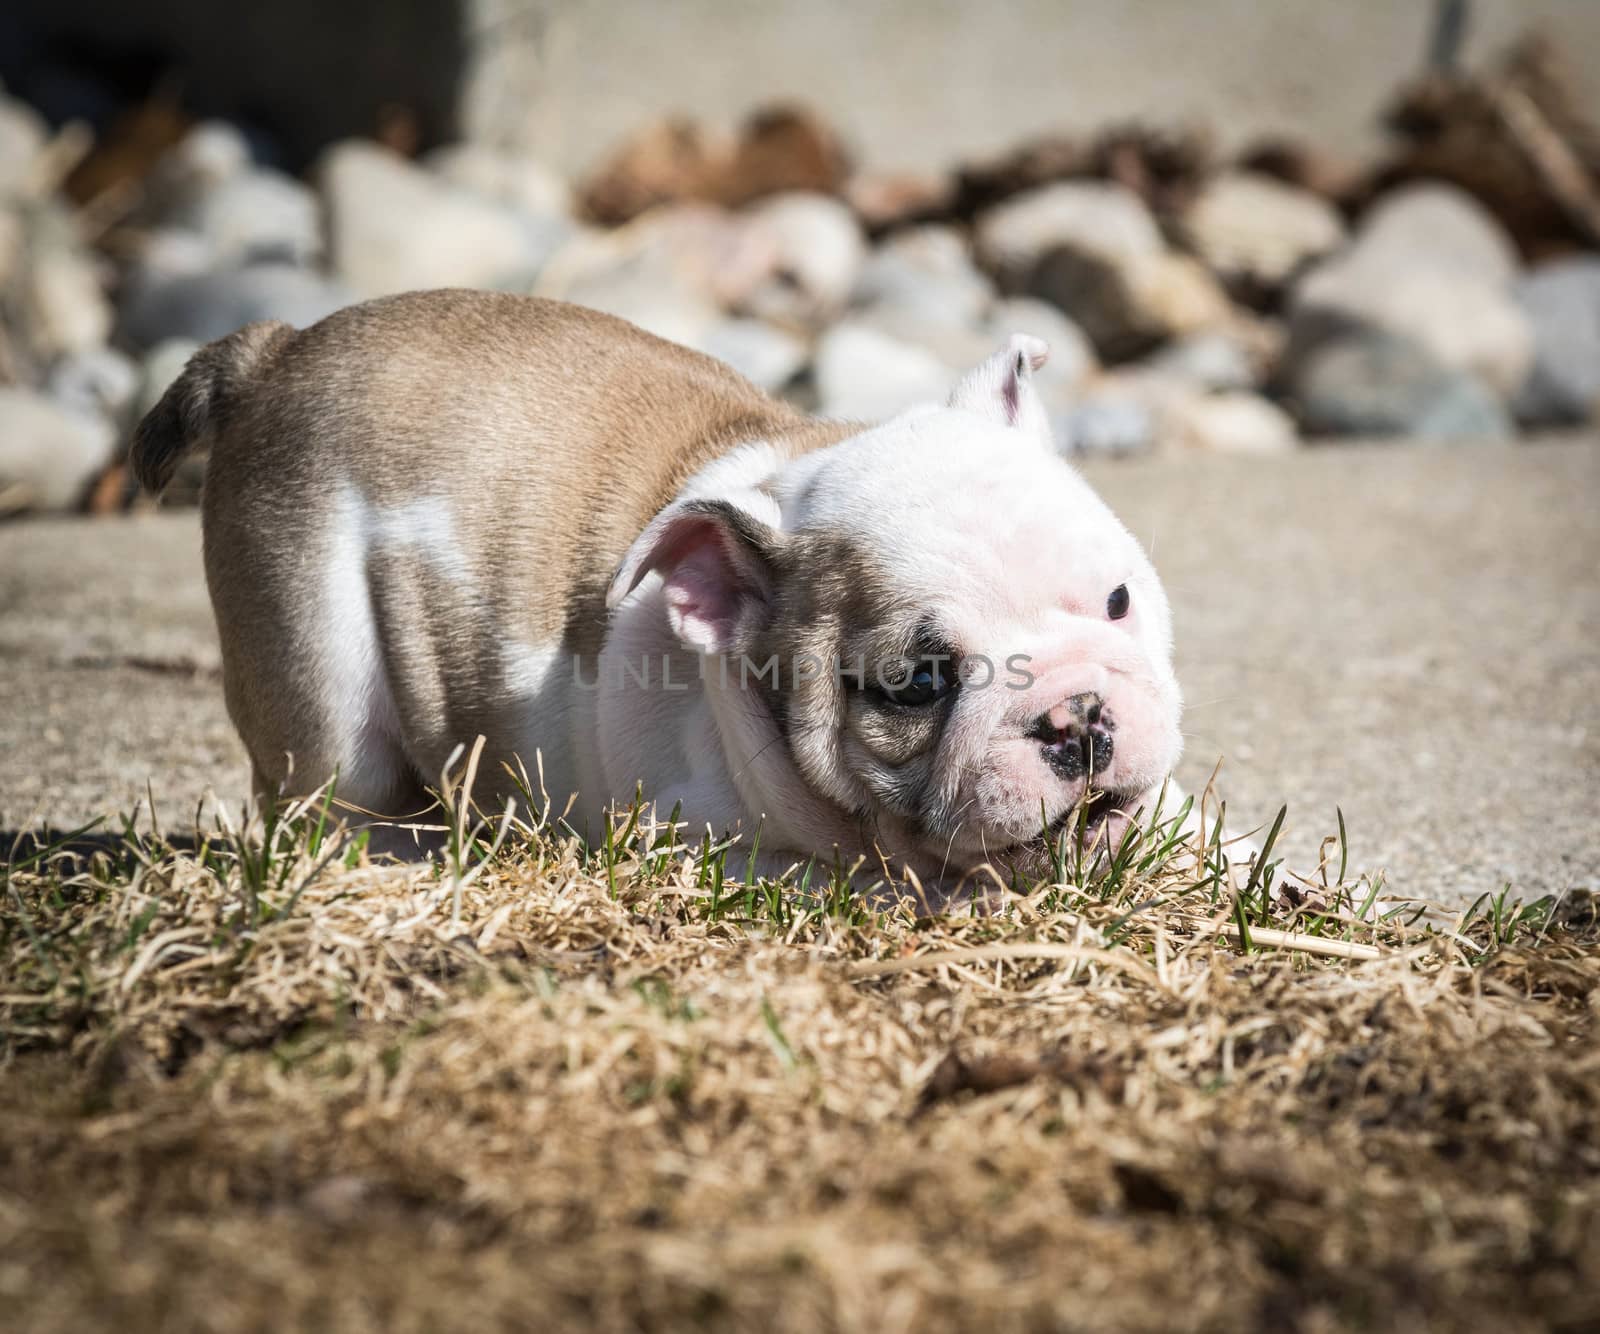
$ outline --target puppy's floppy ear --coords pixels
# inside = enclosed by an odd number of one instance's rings
[[[1013,334],[1005,350],[994,355],[963,377],[950,396],[949,407],[975,412],[1005,425],[1019,429],[1047,447],[1054,447],[1048,417],[1032,383],[1032,374],[1046,363],[1049,348],[1042,339],[1022,334]]]
[[[631,547],[608,589],[606,607],[615,608],[651,572],[660,572],[671,629],[684,644],[709,655],[733,651],[770,605],[774,581],[774,564],[785,540],[782,533],[740,507],[722,499],[692,499],[675,502],[657,515]]]

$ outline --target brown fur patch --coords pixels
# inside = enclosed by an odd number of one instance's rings
[[[612,573],[635,538],[692,474],[736,445],[761,439],[795,455],[833,443],[859,428],[811,420],[761,392],[725,365],[602,314],[561,303],[484,292],[443,290],[403,295],[349,308],[302,332],[267,326],[203,348],[143,429],[152,482],[191,444],[213,440],[204,507],[207,575],[219,621],[230,710],[259,771],[280,779],[286,752],[296,755],[295,782],[316,785],[340,758],[326,753],[329,719],[306,608],[318,600],[345,493],[374,508],[436,500],[453,524],[451,541],[479,587],[493,589],[493,619],[464,636],[458,633],[470,610],[405,560],[374,578],[392,682],[413,764],[431,780],[443,759],[432,739],[499,732],[506,702],[502,669],[473,654],[477,634],[536,647],[560,645],[594,661],[606,632],[605,593]],[[496,774],[504,756],[490,752],[483,770]]]

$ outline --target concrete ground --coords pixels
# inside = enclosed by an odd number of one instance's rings
[[[1600,882],[1600,441],[1582,440],[1489,448],[1326,447],[1271,461],[1203,459],[1097,465],[1092,478],[1153,552],[1175,606],[1180,677],[1187,692],[1185,782],[1198,786],[1221,755],[1231,823],[1264,823],[1287,801],[1290,864],[1306,868],[1343,807],[1355,866],[1388,869],[1395,890],[1459,902],[1509,882],[1524,896]],[[246,766],[223,707],[194,513],[173,513],[118,521],[44,520],[0,525],[0,830],[46,822],[59,826],[130,807],[151,787],[162,819],[183,826],[208,789],[235,805],[249,787]]]

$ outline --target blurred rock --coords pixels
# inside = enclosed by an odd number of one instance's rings
[[[1258,395],[1244,391],[1189,395],[1175,401],[1161,421],[1161,443],[1177,448],[1210,452],[1261,455],[1287,453],[1297,448],[1299,442],[1294,422],[1285,411]]]
[[[1577,425],[1600,420],[1600,254],[1556,261],[1532,271],[1517,285],[1515,296],[1533,328],[1534,354],[1532,369],[1512,401],[1517,420],[1532,427]]]
[[[733,208],[769,195],[787,192],[842,194],[850,162],[840,139],[830,125],[810,109],[796,105],[777,105],[757,110],[743,125],[730,162],[712,178],[710,197]]]
[[[26,227],[20,210],[6,207],[5,201],[0,198],[0,290],[7,287],[21,274],[26,243]]]
[[[1065,452],[1096,456],[1132,455],[1147,452],[1154,447],[1157,436],[1157,416],[1153,407],[1138,396],[1111,390],[1094,392],[1065,413],[1058,415],[1053,422],[1058,447]]]
[[[627,320],[660,337],[692,347],[700,346],[724,317],[722,309],[680,271],[659,264],[652,255],[637,254],[620,258],[616,263],[567,273],[547,286],[542,279],[536,294],[572,302]]]
[[[170,279],[149,279],[133,285],[124,295],[119,315],[119,336],[141,351],[170,338],[186,338],[205,344],[255,320],[278,319],[303,329],[355,300],[355,295],[340,283],[294,265],[270,262],[205,271]]]
[[[1368,255],[1381,254],[1411,260],[1476,281],[1502,286],[1516,279],[1520,266],[1514,242],[1495,217],[1470,195],[1456,187],[1440,183],[1420,183],[1399,188],[1383,196],[1361,216],[1357,239],[1358,248]]]
[[[25,103],[0,95],[0,200],[26,193],[34,183],[33,175],[48,138],[48,127],[44,119]]]
[[[1412,340],[1379,331],[1352,331],[1325,341],[1293,365],[1286,386],[1303,428],[1310,434],[1382,436],[1440,440],[1504,439],[1513,435],[1512,423],[1494,392],[1470,374],[1441,365],[1424,347]]]
[[[69,410],[41,394],[20,388],[0,386],[0,513],[26,509],[59,510],[74,508],[82,501],[95,476],[111,460],[117,433],[106,420]]]
[[[778,249],[773,234],[744,215],[733,214],[712,205],[689,203],[657,209],[619,230],[582,232],[553,256],[534,287],[534,294],[583,304],[629,320],[660,336],[697,347],[728,311],[746,307],[756,290],[776,272]]]
[[[159,212],[178,205],[194,194],[216,186],[245,172],[252,166],[251,150],[245,135],[230,122],[212,119],[200,122],[187,130],[179,141],[164,152],[152,168],[145,182],[145,192],[150,206]]]
[[[1160,254],[1165,248],[1156,222],[1139,198],[1122,186],[1095,182],[1060,182],[1018,196],[985,212],[976,222],[975,250],[981,266],[995,275],[1003,288],[1013,292],[1027,289],[1040,263],[1049,255],[1064,250],[1075,255],[1124,264],[1137,257]]]
[[[138,384],[134,405],[134,421],[139,420],[154,408],[166,391],[176,380],[192,356],[202,346],[197,340],[181,337],[172,337],[159,342],[145,353],[138,367]]]
[[[521,217],[508,209],[455,186],[390,151],[364,141],[349,140],[329,148],[317,169],[328,207],[330,253],[335,274],[361,299],[423,288],[456,286],[513,289],[526,286],[571,231],[565,223]]]
[[[1345,200],[1360,187],[1362,167],[1303,140],[1269,136],[1251,143],[1240,154],[1234,164],[1236,171],[1266,176],[1333,202]]]
[[[818,328],[841,313],[855,286],[867,252],[865,239],[853,212],[839,200],[820,194],[784,193],[755,204],[745,215],[772,239],[774,262],[772,273],[739,303],[746,312],[766,320],[810,329]]]
[[[971,217],[1015,196],[1060,181],[1086,174],[1090,165],[1090,152],[1080,140],[1062,135],[1047,135],[1029,141],[1006,153],[985,160],[964,165],[958,172],[956,209],[960,216]]]
[[[1092,378],[1065,415],[1065,427],[1070,431],[1073,448],[1079,452],[1117,455],[1145,451],[1171,444],[1169,423],[1177,419],[1185,404],[1203,395],[1192,383],[1141,367],[1121,367]]]
[[[63,193],[73,204],[86,204],[94,200],[135,199],[166,154],[185,137],[193,123],[169,91],[155,91],[146,99],[130,104],[117,97],[117,109],[108,122],[94,133],[89,151],[78,160],[62,184]]]
[[[1227,332],[1207,332],[1180,338],[1160,349],[1141,364],[1150,371],[1177,379],[1209,392],[1252,390],[1262,381],[1251,351],[1239,337]]]
[[[712,177],[731,151],[728,144],[698,123],[686,118],[672,118],[653,123],[620,146],[583,185],[580,193],[581,205],[588,216],[604,226],[626,223],[657,205],[707,197]]]
[[[1041,385],[1063,384],[1076,376],[1075,348],[1086,340],[1076,326],[1054,307],[1022,297],[1001,319],[993,284],[972,264],[964,237],[949,226],[929,225],[904,231],[884,240],[870,255],[857,283],[850,318],[855,323],[927,352],[948,369],[972,366],[993,354],[1013,329],[1000,327],[1010,321],[1018,332],[1031,332],[1062,344],[1059,359],[1053,358],[1041,374]]]
[[[119,428],[127,425],[139,387],[140,373],[134,362],[122,353],[108,346],[93,346],[70,353],[60,359],[50,368],[45,381],[45,392],[57,403],[81,416],[103,418]]]
[[[814,371],[820,411],[824,416],[868,422],[882,420],[917,404],[945,401],[959,373],[928,351],[848,318],[823,335],[815,354]]]
[[[34,215],[27,226],[21,274],[21,305],[28,344],[41,362],[47,364],[61,356],[98,346],[107,340],[113,323],[113,310],[104,292],[100,262],[77,241],[75,222],[50,209]]]
[[[521,214],[539,218],[565,218],[571,215],[574,203],[570,187],[559,174],[532,159],[477,143],[457,143],[434,150],[423,159],[424,165],[455,186],[508,207]]]
[[[908,330],[920,324],[975,330],[994,298],[994,285],[974,266],[965,240],[954,228],[928,225],[900,232],[880,243],[867,257],[857,279],[854,303],[883,317],[885,323],[904,324]]]
[[[1481,200],[1516,239],[1521,253],[1538,256],[1600,246],[1600,129],[1592,99],[1572,76],[1568,54],[1534,30],[1487,70],[1458,66],[1431,70],[1403,90],[1385,116],[1386,126],[1406,142],[1374,177],[1370,187],[1381,194],[1408,180],[1449,181]]]
[[[1346,329],[1362,328],[1389,333],[1418,343],[1442,366],[1473,375],[1505,397],[1524,381],[1533,358],[1532,327],[1511,294],[1437,270],[1400,263],[1357,262],[1314,275],[1300,288],[1291,321],[1290,359],[1297,360],[1330,336]]]
[[[697,349],[724,362],[766,391],[775,392],[792,381],[808,361],[808,348],[803,340],[759,320],[734,318],[723,320],[711,326],[695,344]]]
[[[1206,178],[1211,174],[1214,153],[1211,135],[1201,127],[1134,124],[1109,127],[1097,137],[1089,155],[1092,173],[1131,191],[1162,217],[1181,212],[1187,207]]]
[[[1167,338],[1212,327],[1228,318],[1230,306],[1217,283],[1194,258],[1168,251],[1151,214],[1134,194],[1123,186],[1094,182],[1062,182],[1020,196],[989,211],[977,221],[976,243],[979,260],[996,275],[1003,291],[1033,295],[1057,305],[1082,326],[1101,355],[1113,360],[1136,356]]]
[[[1416,341],[1443,367],[1470,373],[1504,396],[1514,393],[1526,377],[1533,355],[1533,330],[1509,288],[1518,266],[1510,242],[1491,217],[1461,192],[1445,186],[1414,186],[1383,200],[1366,216],[1353,247],[1314,266],[1296,285],[1291,300],[1290,360],[1302,358],[1329,337],[1351,328],[1370,328]]]
[[[267,169],[249,167],[227,179],[192,189],[188,195],[163,214],[162,222],[196,232],[206,239],[216,257],[225,262],[246,262],[258,259],[275,259],[304,264],[316,261],[323,253],[324,239],[320,200],[310,188],[284,174]]]
[[[204,273],[217,263],[218,258],[210,241],[198,233],[182,228],[154,228],[139,235],[137,248],[129,255],[122,285],[126,289]]]
[[[597,223],[618,225],[629,221],[657,205],[696,200],[737,207],[772,194],[797,191],[837,195],[843,191],[849,161],[837,136],[820,118],[802,107],[776,106],[757,110],[734,138],[710,130],[695,121],[680,116],[656,122],[622,145],[588,180],[579,192],[583,208]]]
[[[951,216],[955,208],[957,188],[954,177],[939,173],[902,173],[859,173],[850,179],[845,190],[846,199],[869,234],[876,235],[910,226],[940,221]]]
[[[1344,240],[1345,228],[1338,211],[1320,197],[1264,176],[1232,171],[1214,178],[1202,189],[1182,218],[1182,228],[1189,245],[1234,292],[1248,301],[1275,294],[1301,266],[1337,248]]]
[[[1043,256],[1028,283],[1028,291],[1060,307],[1082,326],[1103,358],[1116,362],[1139,356],[1168,339],[1223,326],[1231,319],[1231,308],[1219,285],[1199,262],[1189,256],[1164,251],[1120,257],[1096,255],[1062,247]]]
[[[1126,282],[1132,305],[1126,317],[1127,338],[1135,341],[1147,335],[1160,340],[1190,335],[1228,324],[1233,311],[1224,293],[1203,265],[1187,255],[1168,252],[1158,256],[1139,259],[1126,270]],[[1110,345],[1117,340],[1108,332],[1106,341]]]

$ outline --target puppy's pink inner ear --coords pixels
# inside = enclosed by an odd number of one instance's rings
[[[1021,419],[1021,382],[1027,371],[1026,355],[1019,353],[1013,360],[1010,373],[1006,375],[1002,389],[1001,399],[1006,422],[1009,426],[1017,426]]]
[[[731,553],[724,544],[726,540],[714,523],[695,524],[674,545],[663,586],[670,624],[680,640],[709,654],[726,650],[732,644],[745,604],[754,591],[737,578]]]
[[[771,596],[772,563],[779,550],[782,534],[758,518],[723,499],[698,499],[676,503],[657,516],[634,544],[615,575],[606,596],[606,607],[616,609],[651,571],[658,572],[669,625],[679,641],[706,654],[731,652],[745,628]]]

